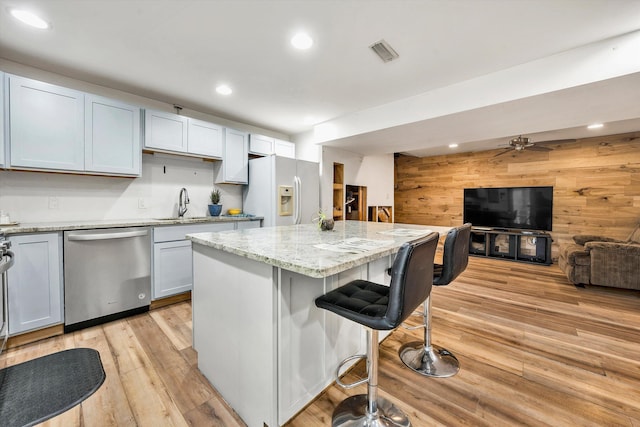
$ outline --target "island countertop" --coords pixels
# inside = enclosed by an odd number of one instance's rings
[[[433,231],[443,235],[452,227],[427,226],[408,224],[349,221],[337,221],[332,231],[321,231],[316,224],[305,224],[208,233],[197,233],[186,235],[194,243],[211,247],[308,276],[316,278],[327,277],[396,252],[403,243],[414,240]]]

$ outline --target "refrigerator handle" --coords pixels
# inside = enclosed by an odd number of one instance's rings
[[[295,175],[294,180],[294,224],[300,224],[301,208],[301,181],[299,177]]]

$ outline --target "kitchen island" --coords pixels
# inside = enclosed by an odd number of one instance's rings
[[[193,314],[193,345],[198,354],[198,368],[250,427],[257,427],[282,425],[334,381],[335,370],[341,360],[353,354],[362,353],[365,347],[365,333],[361,326],[315,307],[315,298],[352,280],[364,279],[379,283],[390,283],[386,273],[402,243],[414,240],[433,231],[444,235],[450,227],[443,227],[351,221],[338,221],[333,231],[320,231],[316,225],[308,224],[188,235],[193,244],[194,287],[192,296]]]

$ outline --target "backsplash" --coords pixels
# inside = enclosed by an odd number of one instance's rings
[[[161,154],[142,154],[142,176],[138,178],[125,178],[14,171],[0,171],[0,209],[8,213],[11,220],[22,223],[81,220],[156,218],[177,217],[179,191],[183,187],[188,190],[190,201],[185,217],[199,217],[208,215],[209,195],[214,186],[214,162],[193,158]],[[223,214],[230,208],[242,208],[242,185],[216,184],[222,195]]]

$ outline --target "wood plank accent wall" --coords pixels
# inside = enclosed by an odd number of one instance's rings
[[[625,239],[640,220],[640,131],[631,133],[581,139],[571,142],[546,144],[552,151],[531,151],[515,152],[494,157],[503,150],[496,150],[419,158],[401,155],[395,158],[395,222],[431,225],[454,226],[463,224],[463,189],[477,187],[554,186],[554,196],[552,244],[553,260],[557,259],[558,244],[571,241],[573,234],[593,234]]]

